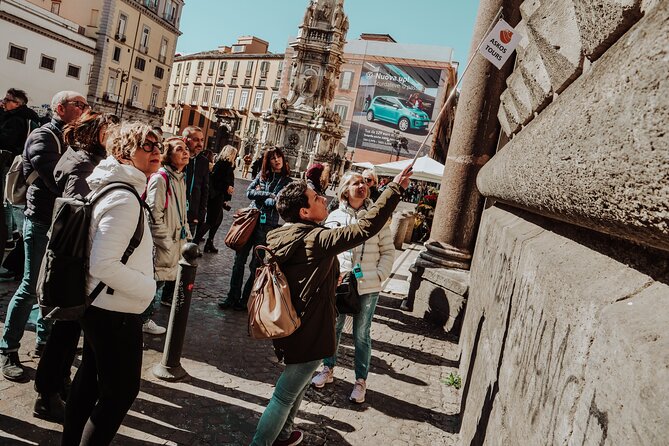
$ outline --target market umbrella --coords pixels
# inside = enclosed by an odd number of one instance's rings
[[[424,156],[417,159],[413,167],[413,171],[412,180],[425,181],[436,183],[441,183],[444,170],[444,165],[427,156]],[[377,176],[394,176],[400,172],[412,162],[412,158],[399,161],[382,164],[374,166],[374,170]]]

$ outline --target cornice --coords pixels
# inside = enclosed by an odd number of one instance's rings
[[[96,47],[89,47],[80,43],[34,24],[12,15],[4,11],[0,11],[0,19],[3,19],[9,22],[22,27],[31,31],[80,50],[94,55],[96,52]]]

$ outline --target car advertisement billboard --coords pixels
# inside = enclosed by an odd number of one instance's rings
[[[404,157],[409,157],[414,155],[427,134],[429,127],[438,114],[442,99],[442,92],[446,77],[444,70],[406,65],[364,61],[347,139],[347,146]],[[393,142],[400,140],[399,148],[393,147]],[[425,145],[431,146],[432,135]]]

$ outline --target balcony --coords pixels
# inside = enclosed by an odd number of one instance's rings
[[[119,98],[119,96],[115,94],[111,93],[103,93],[103,100],[111,102],[118,102]]]
[[[143,108],[143,104],[141,102],[134,100],[131,98],[126,101],[126,105],[130,107],[136,108],[140,109]]]
[[[160,55],[159,54],[158,59],[159,62],[164,64],[166,61],[166,56],[164,55]]]
[[[126,36],[127,35],[123,34],[116,33],[114,37],[114,39],[120,42],[125,42],[126,40]]]
[[[140,53],[147,54],[148,52],[148,46],[142,45],[140,45],[138,50],[139,50]]]
[[[164,113],[164,109],[162,108],[160,108],[154,105],[149,106],[149,111],[151,114],[161,115]]]

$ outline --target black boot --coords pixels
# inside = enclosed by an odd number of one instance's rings
[[[63,423],[65,414],[65,402],[63,401],[58,393],[48,394],[43,394],[39,393],[35,402],[33,414],[35,417],[59,423]]]
[[[213,253],[215,254],[219,252],[217,248],[214,246],[213,241],[212,239],[207,239],[207,240],[204,246],[204,252],[207,253]]]

